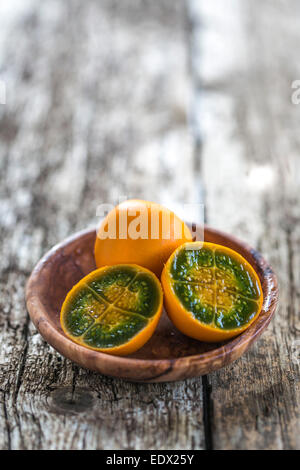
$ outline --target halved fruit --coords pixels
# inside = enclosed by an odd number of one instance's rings
[[[88,348],[116,355],[126,355],[134,352],[143,346],[152,335],[157,325],[162,311],[163,295],[160,282],[154,274],[145,268],[135,265],[118,265],[100,268],[92,272],[75,285],[68,294],[62,306],[60,319],[62,328],[66,335],[75,342]]]
[[[252,266],[238,253],[226,247],[206,242],[195,242],[182,245],[171,255],[164,268],[161,279],[165,298],[165,307],[170,318],[177,328],[186,335],[199,340],[209,342],[217,342],[236,336],[250,326],[250,325],[260,313],[263,301],[262,290],[259,278]]]

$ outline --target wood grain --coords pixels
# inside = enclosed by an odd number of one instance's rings
[[[25,283],[38,259],[55,244],[75,232],[98,223],[97,205],[104,202],[117,203],[120,195],[152,199],[164,203],[189,200],[192,177],[192,144],[187,128],[186,109],[189,86],[186,67],[185,18],[182,0],[163,0],[158,3],[148,0],[97,1],[61,0],[29,1],[22,2],[0,2],[0,78],[6,81],[8,103],[0,108],[0,170],[1,186],[0,223],[1,227],[0,262],[1,275],[0,318],[0,448],[27,449],[155,449],[204,448],[204,440],[201,378],[177,384],[133,385],[81,369],[55,352],[40,336],[29,321],[24,298]]]
[[[263,252],[279,276],[280,302],[275,320],[262,338],[241,360],[208,377],[206,396],[210,409],[209,423],[211,446],[218,449],[295,449],[300,447],[299,395],[299,313],[299,277],[300,273],[299,252],[300,235],[299,158],[299,133],[296,129],[299,119],[300,107],[291,103],[291,85],[300,72],[297,52],[294,46],[300,38],[293,19],[299,10],[299,3],[294,1],[288,3],[261,1],[229,2],[224,16],[221,1],[210,2],[193,2],[194,34],[194,69],[200,105],[193,113],[199,113],[202,139],[202,170],[205,182],[207,222],[246,240]],[[199,36],[197,21],[201,23],[201,55],[197,47]]]
[[[7,105],[0,105],[0,326],[0,448],[5,449],[77,449],[124,448],[181,449],[299,448],[299,336],[300,235],[299,222],[299,107],[291,104],[291,82],[300,77],[298,54],[299,28],[296,20],[300,2],[244,0],[201,2],[197,0],[121,0],[12,1],[0,4],[0,79],[6,82]],[[25,308],[24,291],[26,281],[37,260],[56,243],[78,230],[97,224],[96,209],[101,202],[117,202],[119,195],[140,197],[167,204],[176,201],[195,202],[194,188],[201,195],[200,175],[205,182],[207,217],[209,224],[247,241],[265,255],[279,276],[280,302],[276,319],[252,350],[233,365],[211,375],[174,384],[131,384],[86,371],[64,359],[44,342],[29,321]]]

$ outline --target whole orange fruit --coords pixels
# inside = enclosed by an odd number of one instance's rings
[[[97,234],[95,245],[95,261],[98,268],[103,266],[119,264],[136,264],[144,267],[152,271],[159,277],[166,262],[172,253],[176,248],[184,243],[192,240],[191,232],[181,219],[168,209],[159,204],[143,200],[133,199],[121,203],[108,213],[100,225]]]

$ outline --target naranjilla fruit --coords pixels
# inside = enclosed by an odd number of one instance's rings
[[[219,342],[235,336],[247,329],[260,313],[263,301],[262,291],[260,281],[252,266],[238,253],[226,247],[210,243],[193,242],[182,245],[171,255],[164,268],[161,278],[164,294],[165,307],[170,318],[176,327],[186,335],[199,340],[209,342]]]
[[[179,246],[188,241],[192,241],[192,236],[190,231],[183,221],[171,211],[158,204],[141,200],[129,200],[120,204],[107,215],[99,227],[95,244],[95,259],[97,267],[119,264],[135,264],[146,267],[158,276],[160,276],[165,263],[174,250]]]
[[[92,272],[75,285],[68,294],[63,304],[60,317],[62,329],[71,340],[85,347],[115,355],[126,355],[134,352],[143,346],[152,335],[157,325],[162,311],[163,297],[162,289],[159,281],[155,275],[145,268],[135,265],[119,265],[100,268]]]

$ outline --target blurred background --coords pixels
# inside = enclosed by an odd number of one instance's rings
[[[11,0],[0,5],[0,77],[6,104],[0,104],[1,226],[5,233],[13,229],[14,244],[8,239],[12,256],[20,256],[20,247],[27,244],[27,252],[37,251],[37,259],[43,249],[76,230],[96,223],[96,207],[103,202],[117,203],[120,197],[139,197],[170,205],[177,202],[205,202],[208,221],[228,230],[248,222],[236,208],[237,199],[251,205],[251,227],[261,215],[261,194],[280,182],[288,187],[288,197],[298,188],[299,160],[294,154],[298,145],[298,107],[291,104],[292,82],[297,79],[296,14],[299,9],[296,2],[276,2],[243,2],[232,0],[225,6],[218,0],[208,3],[195,0],[164,0],[157,2],[142,0],[61,1]]]
[[[193,140],[188,126],[190,94],[186,5],[181,1],[165,1],[159,2],[132,0],[119,2],[110,0],[98,1],[18,1],[2,2],[0,9],[1,34],[0,79],[6,83],[6,106],[2,105],[0,126],[1,148],[2,189],[8,188],[1,208],[1,221],[6,228],[17,225],[20,231],[17,245],[26,239],[35,246],[44,237],[48,244],[57,241],[73,231],[96,222],[97,204],[118,202],[119,196],[136,197],[168,203],[179,201],[191,202],[193,187]]]
[[[55,244],[76,231],[97,225],[96,207],[102,203],[117,203],[121,196],[148,199],[168,205],[176,203],[204,202],[207,223],[241,238],[261,250],[279,276],[281,299],[276,318],[258,344],[235,365],[212,375],[202,383],[205,402],[213,401],[214,414],[202,434],[202,418],[195,413],[193,397],[199,383],[191,381],[184,385],[161,385],[151,389],[159,406],[145,415],[145,401],[134,386],[116,385],[107,378],[105,383],[107,398],[122,397],[124,392],[135,397],[130,404],[122,402],[124,413],[140,412],[144,423],[153,422],[156,431],[141,440],[140,421],[132,423],[137,432],[129,434],[118,421],[119,437],[113,433],[112,415],[103,417],[102,430],[86,417],[91,434],[83,444],[80,432],[72,443],[62,432],[59,444],[59,433],[37,445],[30,432],[22,436],[17,425],[12,435],[3,430],[3,446],[27,447],[47,445],[78,448],[109,445],[167,448],[200,448],[211,443],[210,429],[214,430],[213,442],[219,448],[242,447],[293,448],[297,446],[299,415],[295,405],[298,401],[300,312],[300,208],[300,135],[299,131],[300,101],[299,21],[300,3],[296,0],[227,0],[120,0],[0,0],[0,260],[1,282],[0,312],[1,328],[0,373],[1,389],[10,396],[4,421],[17,422],[16,405],[22,421],[24,407],[32,418],[26,416],[32,431],[44,405],[36,396],[47,396],[49,381],[63,385],[81,381],[99,392],[102,386],[99,377],[74,367],[49,348],[30,325],[24,303],[25,282],[38,259]],[[50,414],[47,418],[52,431],[69,425]],[[164,416],[156,412],[158,408],[168,410],[172,427],[165,426]],[[184,414],[167,408],[178,401]],[[38,392],[29,388],[38,379]],[[32,395],[36,400],[36,410],[31,410]]]

